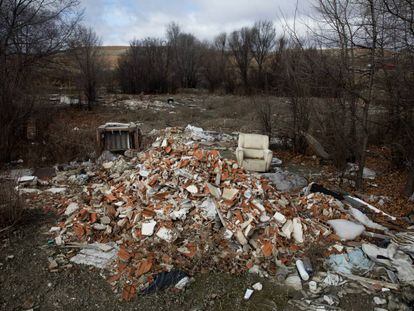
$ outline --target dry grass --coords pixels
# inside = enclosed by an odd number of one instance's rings
[[[59,124],[54,124],[49,131],[48,140],[46,146],[45,146],[47,153],[51,158],[60,163],[75,160],[73,159],[83,160],[87,160],[92,157],[94,154],[96,143],[95,138],[96,136],[94,128],[85,128],[73,127],[70,125],[61,123]]]

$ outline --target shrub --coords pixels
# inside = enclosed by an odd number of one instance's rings
[[[5,181],[0,183],[0,233],[4,231],[13,226],[21,221],[23,214],[24,205],[22,200],[18,192],[15,188],[16,183],[13,181]]]

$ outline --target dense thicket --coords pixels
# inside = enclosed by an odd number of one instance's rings
[[[78,4],[78,0],[51,0],[47,1],[27,0],[0,0],[0,162],[11,159],[12,151],[22,136],[22,132],[32,112],[33,106],[41,88],[39,82],[42,77],[42,71],[53,55],[67,48],[68,39],[72,36],[80,16],[75,10]]]

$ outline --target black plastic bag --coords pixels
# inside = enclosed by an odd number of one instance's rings
[[[162,272],[156,275],[153,282],[146,288],[141,291],[142,294],[150,294],[160,290],[164,290],[171,286],[173,286],[177,284],[183,278],[189,276],[185,272],[178,270],[173,270],[169,272]]]

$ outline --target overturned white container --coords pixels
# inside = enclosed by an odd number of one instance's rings
[[[246,291],[244,295],[244,299],[247,300],[249,300],[253,293],[255,291],[251,289],[246,289]]]
[[[299,260],[296,261],[296,266],[301,278],[305,281],[309,280],[309,274],[306,272],[303,261],[299,259]]]

